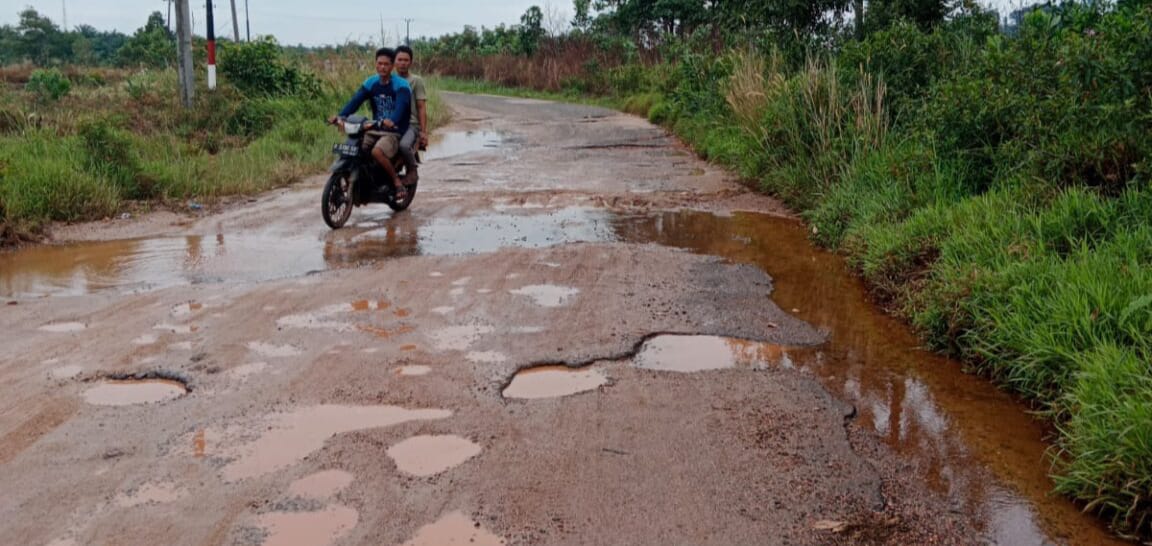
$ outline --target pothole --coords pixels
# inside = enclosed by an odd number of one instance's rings
[[[717,336],[687,335],[661,335],[646,341],[633,359],[633,365],[638,368],[661,371],[692,372],[733,368],[764,369],[775,366],[790,368],[794,366],[787,352],[789,348],[781,345]]]
[[[437,133],[430,144],[429,150],[424,155],[426,159],[433,159],[449,157],[500,147],[504,139],[500,133],[489,131],[447,131]]]
[[[518,289],[510,290],[510,294],[526,296],[530,298],[538,305],[545,307],[558,307],[564,304],[567,300],[580,292],[577,288],[552,285],[530,285]]]
[[[403,376],[420,376],[429,374],[432,370],[431,367],[424,365],[406,365],[397,369],[397,374]]]
[[[454,511],[443,516],[434,523],[421,527],[413,538],[406,542],[401,546],[440,546],[454,544],[477,546],[501,546],[505,544],[505,540],[486,529],[478,522],[473,520],[460,511]]]
[[[257,516],[257,525],[266,531],[267,535],[263,542],[263,546],[290,546],[305,545],[324,546],[333,544],[353,529],[359,521],[359,514],[354,508],[338,505],[333,505],[317,511],[283,512],[271,512]]]
[[[354,479],[353,474],[340,470],[326,470],[302,478],[292,483],[289,487],[289,494],[304,498],[324,500],[333,496],[350,485]]]
[[[452,435],[422,435],[407,439],[389,448],[387,452],[388,456],[394,460],[399,470],[408,474],[423,477],[437,474],[459,465],[482,452],[482,447],[465,438]]]
[[[232,482],[269,473],[294,465],[311,453],[320,449],[335,435],[360,430],[391,426],[411,421],[444,419],[452,415],[452,411],[436,409],[409,409],[393,406],[345,406],[325,405],[297,409],[289,413],[272,414],[253,424],[235,429],[244,436],[260,431],[260,436],[254,440],[242,443],[228,437],[220,444],[229,446],[227,455],[234,460],[220,470],[225,481]]]
[[[65,333],[83,331],[88,327],[87,324],[79,322],[63,322],[61,323],[52,323],[44,325],[38,328],[41,331],[55,333]]]
[[[533,399],[561,397],[597,389],[608,382],[608,377],[600,371],[592,368],[574,369],[559,365],[550,365],[520,370],[502,393],[505,398]]]
[[[86,402],[93,405],[112,406],[121,406],[165,402],[184,396],[190,391],[183,382],[173,379],[153,376],[137,378],[115,378],[104,380],[99,384],[85,391],[83,395]]]

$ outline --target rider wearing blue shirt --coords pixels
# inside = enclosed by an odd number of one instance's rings
[[[376,75],[369,77],[332,121],[344,118],[355,113],[365,101],[369,101],[372,112],[372,118],[376,123],[376,130],[369,131],[365,139],[365,146],[371,146],[372,155],[390,177],[397,191],[397,199],[405,199],[406,190],[399,179],[390,159],[398,153],[400,139],[408,129],[411,115],[411,89],[406,80],[391,73],[396,53],[391,48],[382,48],[376,51]]]

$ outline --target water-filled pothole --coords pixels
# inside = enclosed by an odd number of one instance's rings
[[[774,344],[715,336],[689,335],[661,335],[646,341],[633,359],[633,365],[638,368],[661,371],[692,372],[733,368],[764,369],[774,366],[794,367],[788,351],[793,349]]]
[[[33,298],[50,295],[80,295],[107,290],[121,292],[140,291],[208,282],[259,281],[303,275],[332,268],[353,267],[390,258],[423,255],[459,255],[490,252],[509,247],[540,248],[575,242],[607,242],[617,240],[610,211],[588,207],[570,207],[544,210],[478,214],[462,217],[400,215],[380,221],[381,227],[349,228],[318,237],[311,233],[285,234],[270,226],[268,233],[243,232],[210,238],[198,236],[157,238],[35,247],[17,252],[0,253],[0,296]],[[383,310],[389,303],[365,300],[343,305],[339,312]],[[88,325],[77,322],[43,324],[45,332],[72,333],[84,330]],[[175,307],[171,316],[191,316],[198,311],[189,304]]]
[[[243,435],[259,432],[259,437],[249,442],[239,442],[229,439],[221,444],[230,446],[226,455],[234,459],[220,471],[226,481],[233,482],[279,470],[291,466],[322,447],[334,435],[359,430],[391,426],[411,421],[444,419],[452,415],[452,411],[435,409],[410,409],[394,406],[343,406],[325,405],[297,409],[288,413],[271,414],[262,420],[239,429]]]
[[[485,528],[478,522],[474,521],[462,512],[456,511],[444,515],[434,523],[421,527],[413,538],[406,542],[401,546],[440,546],[457,544],[475,546],[502,546],[506,541]]]
[[[572,297],[580,292],[578,288],[547,284],[542,285],[535,285],[525,286],[517,289],[509,290],[510,294],[529,297],[538,305],[545,307],[558,307],[563,305]]]
[[[292,483],[289,487],[289,494],[304,498],[324,500],[330,498],[349,486],[354,481],[354,476],[348,472],[333,469],[319,472],[300,479]]]
[[[332,505],[316,511],[270,512],[257,516],[257,523],[267,534],[261,545],[267,546],[291,546],[304,545],[327,546],[335,543],[354,528],[359,521],[359,514],[355,509],[340,505]]]
[[[452,435],[423,435],[409,438],[389,448],[387,452],[388,456],[394,460],[399,470],[408,474],[423,477],[437,474],[462,464],[482,451],[482,447],[465,438]]]
[[[469,153],[499,148],[503,142],[503,137],[499,132],[478,130],[480,131],[448,131],[435,133],[431,140],[428,150],[423,155],[427,160],[463,155]]]
[[[120,406],[163,402],[175,399],[185,395],[189,390],[185,384],[179,381],[165,378],[144,378],[142,379],[108,379],[85,391],[83,395],[86,402],[93,405],[114,406]]]
[[[519,371],[508,386],[501,393],[507,398],[529,399],[552,398],[566,396],[597,389],[608,382],[608,377],[601,371],[590,367],[574,369],[559,365],[529,368]]]

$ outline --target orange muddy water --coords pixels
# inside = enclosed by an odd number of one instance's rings
[[[1048,536],[1075,544],[1118,544],[1095,518],[1082,514],[1073,503],[1052,494],[1045,438],[1051,431],[1028,415],[1026,407],[984,380],[962,372],[959,363],[925,351],[906,325],[880,312],[868,300],[862,283],[851,275],[840,257],[813,248],[799,222],[750,212],[726,216],[686,211],[622,215],[582,206],[546,210],[506,210],[453,218],[386,215],[359,227],[316,235],[270,239],[259,235],[188,236],[43,247],[0,254],[0,296],[16,299],[104,291],[139,291],[172,285],[276,278],[401,256],[477,253],[513,246],[536,248],[574,242],[657,243],[758,266],[774,278],[773,300],[786,311],[830,333],[829,342],[815,349],[783,352],[779,347],[752,345],[731,350],[733,367],[748,359],[805,370],[819,377],[829,390],[856,404],[860,426],[870,429],[916,463],[909,466],[934,488],[954,499],[956,510],[980,515],[994,541],[1001,544],[1045,544]],[[463,349],[484,330],[475,326],[459,326],[431,334],[434,349]],[[674,354],[725,341],[701,337],[687,340],[653,338],[647,349]],[[572,295],[559,286],[521,295],[547,306]],[[224,470],[229,479],[239,479],[262,472],[240,462]],[[346,425],[316,426],[312,444]],[[365,301],[340,308],[354,312],[373,306]],[[273,421],[273,435],[296,427]],[[68,332],[84,324],[45,326]],[[416,544],[433,531],[429,527],[413,539]],[[415,375],[429,370],[401,369],[398,373]],[[307,455],[305,451],[288,455],[289,461]],[[261,354],[291,349],[268,347]],[[281,521],[269,521],[269,527],[281,527]],[[273,437],[268,448],[282,444]],[[381,426],[374,419],[362,426]],[[680,363],[691,369],[700,362]]]

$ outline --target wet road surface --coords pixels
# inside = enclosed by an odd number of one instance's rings
[[[413,209],[395,215],[382,206],[357,209],[348,228],[329,232],[318,216],[321,177],[206,215],[165,214],[60,229],[59,236],[74,242],[0,254],[3,344],[0,370],[0,544],[598,544],[1106,544],[1112,539],[1071,504],[1049,495],[1042,428],[1017,403],[949,361],[921,351],[906,327],[874,310],[838,258],[812,249],[801,227],[773,200],[751,194],[645,121],[599,109],[529,100],[450,95],[457,120],[432,148]]]

